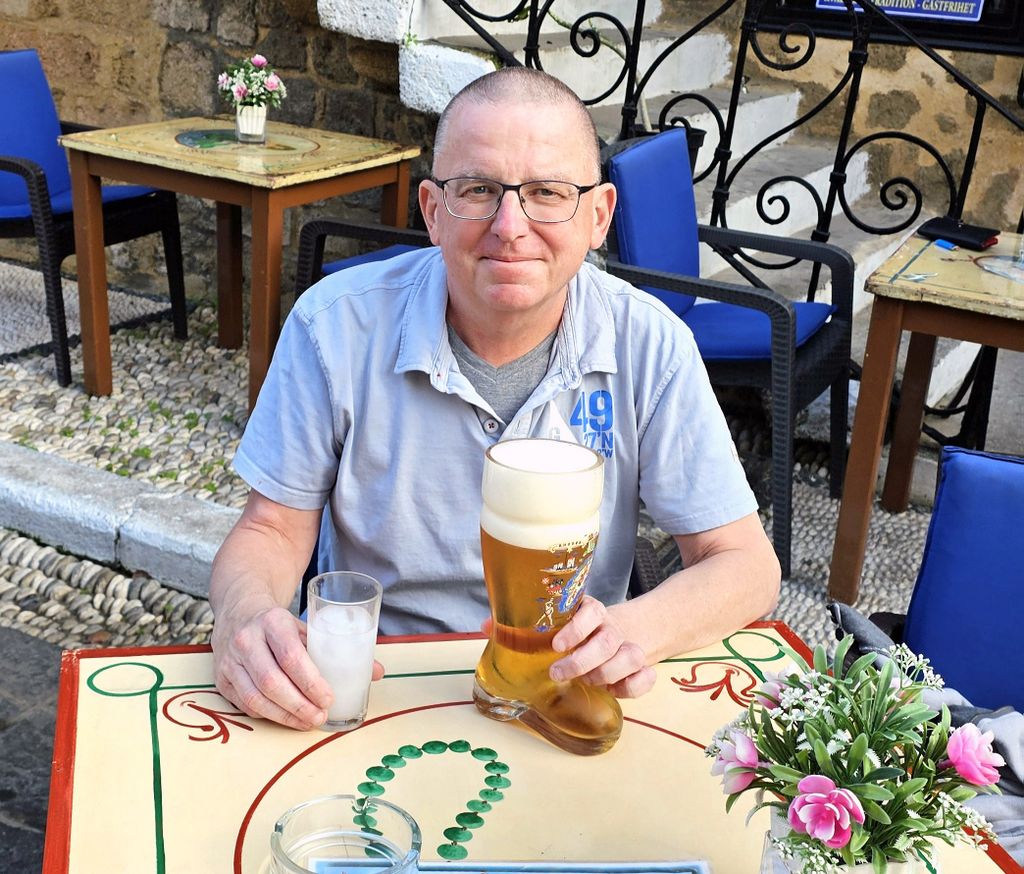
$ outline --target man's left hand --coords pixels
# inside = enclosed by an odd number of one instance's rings
[[[555,651],[570,653],[550,666],[552,680],[563,681],[579,678],[593,685],[606,686],[611,693],[618,697],[638,697],[650,691],[656,680],[656,671],[646,664],[646,654],[638,644],[627,639],[624,630],[616,620],[614,612],[599,601],[589,596],[584,596],[579,608],[569,623],[552,638]]]

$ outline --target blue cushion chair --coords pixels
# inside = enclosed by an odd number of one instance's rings
[[[831,245],[698,225],[685,128],[681,127],[616,145],[606,152],[605,173],[618,191],[608,269],[662,300],[691,328],[713,385],[753,387],[771,392],[773,542],[785,577],[791,574],[791,552],[793,440],[795,415],[830,388],[830,475],[832,496],[839,497],[845,467],[854,263],[846,252]],[[803,260],[831,271],[832,302],[791,301],[759,280],[737,257],[740,250],[780,255],[793,264]],[[703,241],[734,264],[752,286],[699,279],[699,245]]]
[[[910,601],[902,639],[913,650],[927,656],[948,686],[957,689],[977,707],[996,708],[1008,705],[1024,713],[1024,675],[1020,668],[1020,636],[1024,627],[1024,458],[949,447],[943,449],[936,497],[921,566]]]
[[[59,384],[67,386],[71,380],[69,353],[60,272],[61,262],[75,251],[70,175],[66,155],[56,139],[61,135],[91,128],[60,121],[45,73],[35,49],[0,52],[0,80],[6,84],[5,114],[11,122],[0,125],[0,238],[35,238],[37,242]],[[150,188],[126,185],[102,187],[105,244],[111,245],[158,232],[162,234],[170,290],[175,336],[183,340],[187,335],[187,314],[182,265],[179,222],[175,194]]]
[[[323,277],[362,263],[384,260],[415,249],[432,245],[426,231],[344,221],[332,219],[318,219],[307,222],[301,229],[296,270],[295,298]],[[331,237],[357,240],[375,247],[356,255],[324,262],[325,242]]]

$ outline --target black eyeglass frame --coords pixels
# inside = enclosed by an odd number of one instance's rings
[[[496,215],[507,192],[514,191],[527,219],[538,223],[553,224],[571,221],[577,213],[582,196],[597,187],[600,183],[582,186],[575,183],[559,180],[530,180],[514,185],[483,177],[459,176],[441,180],[430,176],[430,181],[442,190],[442,201],[447,212],[453,217],[461,220],[472,221],[486,221],[491,219]],[[541,184],[546,182],[572,186],[577,190],[577,199],[573,213],[565,219],[550,220],[533,218],[527,211],[525,203],[520,191],[523,186]],[[470,179],[490,183],[501,187],[502,191],[496,202],[494,209],[489,215],[478,217],[469,217],[457,215],[448,204],[445,186],[450,182]]]

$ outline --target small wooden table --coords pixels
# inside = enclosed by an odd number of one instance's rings
[[[868,279],[865,287],[874,294],[860,393],[855,417],[829,578],[829,596],[852,605],[857,597],[879,462],[902,331],[911,331],[900,401],[883,491],[882,506],[895,512],[906,508],[937,336],[948,337],[1024,352],[1024,264],[1020,259],[1021,235],[1003,232],[997,245],[983,251],[945,250],[924,239],[911,237]]]
[[[249,401],[254,404],[267,370],[280,328],[280,282],[284,209],[379,186],[383,188],[381,219],[385,223],[404,227],[407,223],[410,162],[421,149],[390,142],[272,122],[268,124],[265,145],[243,145],[234,141],[233,121],[225,118],[188,118],[66,135],[59,140],[69,151],[73,195],[85,387],[93,395],[110,394],[112,385],[100,177],[151,186],[217,201],[218,342],[222,347],[237,348],[242,343],[242,206],[252,210]]]
[[[757,870],[769,816],[763,810],[744,828],[752,797],[727,814],[721,787],[703,750],[716,730],[745,710],[766,672],[778,670],[790,660],[786,646],[808,654],[800,639],[780,623],[755,623],[721,643],[657,664],[658,680],[651,694],[621,701],[625,718],[622,735],[612,750],[598,757],[576,757],[509,723],[494,722],[477,713],[471,698],[474,669],[485,642],[478,636],[438,636],[382,641],[376,651],[388,674],[372,686],[367,720],[349,733],[298,732],[240,714],[215,692],[209,647],[189,647],[67,652],[63,655],[44,864],[47,874],[91,874],[98,871],[157,872],[161,874],[265,874],[273,822],[289,806],[325,793],[361,794],[364,781],[377,779],[384,798],[410,811],[422,829],[424,870],[450,866],[450,843],[461,841],[467,860],[453,870],[466,874],[485,861],[546,863],[545,873],[580,871],[572,862],[622,872],[616,862],[637,861],[634,871],[665,871],[657,863],[679,863],[676,874],[705,872],[744,874]],[[1020,871],[998,846],[990,857],[970,847],[938,848],[941,870],[960,874]],[[470,838],[452,833],[452,827],[477,797],[489,800]],[[505,765],[498,779],[484,765],[494,757]]]

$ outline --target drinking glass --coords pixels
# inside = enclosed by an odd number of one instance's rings
[[[383,587],[376,579],[361,573],[341,571],[321,574],[309,581],[307,605],[307,649],[310,657],[331,688],[334,698],[328,710],[328,720],[321,726],[324,730],[345,731],[359,726],[365,718],[372,675],[373,659]]]
[[[416,874],[421,845],[421,835],[417,823],[406,811],[384,800],[348,795],[331,795],[315,798],[297,805],[278,818],[270,838],[272,874],[395,874]]]

